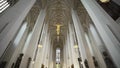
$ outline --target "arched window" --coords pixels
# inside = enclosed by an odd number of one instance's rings
[[[6,0],[0,0],[0,13],[1,13],[10,6],[9,2]]]
[[[56,51],[56,68],[60,68],[60,48],[57,48]]]
[[[60,48],[57,48],[56,51],[56,63],[59,64],[60,62]]]

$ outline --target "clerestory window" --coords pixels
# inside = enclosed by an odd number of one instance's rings
[[[0,13],[1,13],[5,10],[10,6],[9,2],[6,0],[0,0]]]

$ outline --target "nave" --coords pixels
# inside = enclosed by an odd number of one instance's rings
[[[119,1],[109,0],[1,0],[0,3],[0,68],[120,68],[120,35],[120,8],[120,3]],[[6,4],[6,7],[4,12],[3,10]],[[113,10],[109,6],[114,7]]]

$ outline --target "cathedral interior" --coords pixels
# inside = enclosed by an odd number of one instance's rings
[[[120,0],[0,0],[0,68],[120,68]]]

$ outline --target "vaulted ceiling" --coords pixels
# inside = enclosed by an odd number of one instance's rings
[[[63,41],[65,41],[65,37],[67,33],[68,25],[68,24],[70,21],[70,16],[71,18],[70,13],[70,8],[71,10],[70,6],[66,0],[52,0],[48,2],[47,9],[47,14],[48,20],[47,20],[49,25],[49,29],[51,36],[52,39],[54,43],[54,45],[58,46],[62,46],[63,45]]]
[[[68,25],[71,21],[72,23],[71,13],[71,9],[72,9],[76,10],[83,25],[84,26],[86,27],[87,24],[85,23],[86,21],[86,16],[87,18],[85,10],[79,0],[37,0],[36,4],[33,7],[30,12],[31,12],[30,15],[27,16],[31,18],[29,19],[33,21],[29,22],[31,23],[30,26],[32,27],[33,24],[34,26],[35,20],[38,18],[36,18],[38,15],[40,10],[38,9],[44,9],[45,7],[46,11],[46,14],[47,12],[45,19],[45,23],[48,23],[48,27],[50,34],[50,36],[54,46],[57,47],[62,47],[63,43],[64,45],[65,40],[68,30]]]
[[[79,14],[78,14],[83,22],[86,21],[82,18],[85,18],[86,15],[83,14],[85,14],[84,12],[85,8],[84,10],[82,6],[79,2],[81,1],[77,0],[44,0],[44,4],[47,4],[42,6],[45,7],[47,10],[47,14],[46,19],[48,24],[49,24],[48,28],[49,28],[50,35],[54,45],[56,46],[54,47],[62,47],[63,43],[64,45],[65,40],[68,30],[68,25],[71,21],[72,23],[71,14],[71,9],[73,9],[77,10]]]

